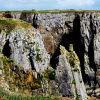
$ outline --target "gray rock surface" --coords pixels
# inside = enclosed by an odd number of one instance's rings
[[[72,52],[67,53],[69,52],[67,51],[66,50],[63,46],[60,46],[61,55],[59,57],[59,65],[57,67],[56,71],[56,75],[57,81],[59,85],[58,85],[62,92],[62,95],[65,96],[74,96],[75,98],[79,98],[79,100],[87,100],[87,96],[85,86],[82,78],[81,71],[79,66],[80,62],[79,62],[76,54],[74,50],[73,52],[73,47],[71,51]],[[71,59],[73,59],[75,63],[74,67],[70,64],[72,63],[68,63],[72,61]]]
[[[66,59],[66,54],[62,54],[64,55],[60,55],[59,58],[59,66],[57,66],[56,75],[57,81],[59,85],[60,89],[61,93],[62,91],[62,96],[76,96],[75,93],[75,88],[72,83],[73,79],[72,70],[71,72],[71,67]]]
[[[25,35],[28,31],[22,28],[17,30],[13,30],[8,36],[6,39],[6,35],[4,31],[1,32],[0,37],[0,51],[4,50],[3,49],[4,44],[5,45],[7,40],[9,40],[9,45],[11,49],[11,53],[10,58],[14,59],[18,62],[17,63],[25,67],[26,68],[30,69],[34,68],[37,71],[41,71],[47,68],[50,58],[47,53],[48,51],[51,57],[52,57],[54,53],[57,49],[58,45],[61,41],[62,37],[65,33],[70,35],[71,32],[73,32],[74,27],[73,24],[76,18],[75,14],[73,13],[69,13],[53,14],[49,13],[39,14],[31,14],[33,13],[27,14],[27,13],[23,15],[23,14],[18,12],[15,12],[11,13],[12,17],[18,19],[22,19],[22,15],[24,16],[24,20],[32,24],[37,30],[29,30],[30,34],[29,35]],[[81,14],[77,13],[78,16],[79,14],[80,32],[81,42],[83,47],[84,47],[84,71],[85,73],[89,78],[91,85],[96,80],[99,86],[100,84],[100,38],[100,28],[99,30],[100,24],[100,13],[99,13],[93,12],[95,13],[85,13]],[[63,58],[61,55],[59,58],[61,61],[62,62],[64,61],[62,60],[65,56],[63,54]],[[75,37],[71,36],[70,36],[69,41],[70,39],[75,40]],[[59,63],[61,67],[57,67],[59,71],[62,67],[62,66],[59,61]],[[68,86],[64,83],[64,85],[64,86]],[[65,66],[66,66],[64,63],[62,64]],[[31,35],[34,33],[34,36]],[[77,21],[75,24],[77,25]],[[30,39],[27,38],[30,37]],[[67,94],[67,92],[64,93]],[[68,40],[64,41],[65,42]],[[71,42],[74,44],[72,41]],[[36,58],[37,55],[37,60]],[[36,49],[37,47],[37,51]],[[61,60],[60,58],[61,56]]]
[[[45,68],[46,70],[50,61],[50,57],[45,48],[44,47],[43,41],[41,36],[38,30],[33,29],[29,29],[27,30],[22,27],[21,27],[17,29],[14,29],[10,32],[8,36],[6,38],[6,34],[2,31],[0,35],[0,48],[2,53],[3,49],[7,49],[8,49],[9,57],[10,59],[14,59],[17,63],[17,64],[22,66],[26,69],[30,69],[34,70],[33,69],[37,71],[37,72],[42,71],[44,71]],[[4,47],[5,45],[5,48]]]

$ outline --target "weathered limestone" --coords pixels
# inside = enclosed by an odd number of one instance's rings
[[[74,50],[73,52],[73,48],[71,44],[70,49],[71,52],[69,52],[62,46],[60,46],[61,55],[59,57],[59,65],[57,66],[56,73],[56,77],[60,88],[62,92],[62,95],[65,96],[74,96],[75,98],[79,98],[79,100],[87,100],[86,90],[82,79],[81,71],[79,65],[80,63],[78,58],[75,52]]]
[[[48,13],[41,14],[37,13],[39,14],[29,13],[13,12],[10,13],[12,18],[20,19],[25,21],[29,23],[39,30],[41,34],[44,41],[44,45],[47,51],[49,52],[50,56],[51,57],[52,57],[54,53],[57,48],[57,46],[61,41],[61,39],[64,33],[67,33],[68,35],[70,27],[72,30],[73,25],[73,21],[75,18],[75,14],[73,13],[60,13],[56,14]]]
[[[100,48],[99,43],[99,39],[100,35],[99,37],[100,30],[99,25],[100,27],[100,20],[99,22],[100,18],[100,13],[87,13],[82,16],[81,17],[81,23],[80,21],[81,25],[80,24],[81,28],[81,36],[83,37],[84,41],[85,48],[84,59],[85,60],[84,64],[85,68],[85,72],[89,77],[91,82],[95,80],[95,82],[96,80],[98,84],[100,84],[99,79],[99,69],[100,57],[99,55],[100,53],[99,46]],[[95,73],[96,71],[96,75]]]
[[[37,72],[42,71],[45,69],[47,69],[48,65],[50,61],[50,57],[45,48],[44,47],[43,41],[41,36],[39,32],[40,31],[35,30],[34,28],[30,29],[27,30],[22,27],[21,28],[15,29],[12,30],[6,38],[6,33],[3,32],[5,31],[1,31],[0,38],[1,38],[0,41],[0,46],[1,52],[6,50],[3,49],[8,49],[9,58],[12,59],[14,59],[17,63],[17,64],[22,66],[26,69],[33,69],[37,71]],[[4,55],[6,55],[5,53]]]
[[[37,71],[41,71],[47,68],[49,61],[50,57],[47,53],[48,51],[51,57],[52,57],[58,46],[58,45],[61,41],[62,37],[64,34],[64,33],[69,34],[72,32],[73,32],[73,21],[75,20],[76,16],[72,13],[53,14],[49,13],[45,14],[27,14],[27,13],[22,16],[22,14],[20,13],[12,13],[10,14],[14,17],[12,18],[22,19],[24,15],[25,19],[24,20],[30,23],[36,28],[40,31],[35,30],[31,30],[27,31],[23,28],[17,30],[13,30],[6,38],[6,35],[4,31],[1,32],[0,37],[0,49],[2,53],[3,47],[8,40],[9,42],[9,46],[11,49],[11,54],[9,57],[16,60],[18,64],[22,65],[23,66],[27,69],[34,69]],[[85,73],[89,78],[90,82],[92,85],[96,83],[93,81],[96,81],[99,86],[100,84],[100,48],[99,41],[100,43],[100,35],[99,37],[100,29],[99,30],[100,22],[100,13],[85,13],[83,14],[77,14],[81,17],[79,17],[80,23],[80,33],[81,41],[78,41],[82,43],[85,50],[83,50],[84,52],[84,69]],[[63,68],[63,65],[65,69],[64,73],[67,69],[65,68],[66,66],[67,62],[66,60],[63,64],[61,63],[65,60],[61,60],[66,58],[65,54],[64,56],[60,55],[59,58],[59,65],[62,67],[57,67],[57,70],[59,70]],[[76,72],[73,72],[76,76],[81,74],[79,73],[75,71]],[[67,91],[62,95],[67,95],[68,91],[64,90],[62,91]],[[76,77],[76,81],[77,80],[82,78]],[[73,36],[72,35],[71,38],[73,37],[73,40],[75,40]],[[28,33],[30,35],[24,35]],[[64,86],[67,86],[67,84],[64,84]],[[74,44],[72,41],[71,42]],[[40,34],[41,32],[41,36]],[[44,48],[45,46],[45,50]]]

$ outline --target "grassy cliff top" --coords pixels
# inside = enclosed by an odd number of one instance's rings
[[[31,28],[32,26],[28,23],[24,21],[16,19],[6,18],[0,18],[0,33],[2,30],[6,31],[6,32],[8,35],[10,31],[14,29],[19,27],[23,27],[27,29],[27,28]]]
[[[68,13],[66,12],[70,13],[73,12],[74,13],[78,13],[91,12],[100,12],[100,10],[25,10],[21,11],[0,11],[0,13],[5,12],[9,12],[9,13],[13,12],[17,12],[28,13]]]

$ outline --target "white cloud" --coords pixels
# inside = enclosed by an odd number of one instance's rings
[[[6,10],[4,9],[11,10],[16,10],[14,9],[19,10],[25,10],[23,9],[29,10],[33,9],[42,10],[57,9],[94,9],[91,7],[97,7],[97,4],[99,8],[99,0],[94,0],[96,1],[92,0],[0,0],[0,10]]]
[[[57,0],[58,4],[62,5],[63,6],[71,6],[69,7],[74,6],[92,6],[94,4],[94,0]]]
[[[19,2],[23,2],[21,3],[27,2],[27,0],[18,0]]]

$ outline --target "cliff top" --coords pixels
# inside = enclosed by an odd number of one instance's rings
[[[21,27],[21,26],[27,29],[28,28],[32,27],[30,24],[21,20],[16,19],[4,18],[0,18],[0,31],[4,30],[8,33],[7,34],[9,34],[9,32],[15,28]]]
[[[0,13],[5,12],[9,12],[9,13],[13,12],[17,12],[28,13],[68,13],[66,12],[71,13],[71,12],[74,13],[78,13],[91,12],[100,12],[100,10],[25,10],[21,11],[0,11]]]

